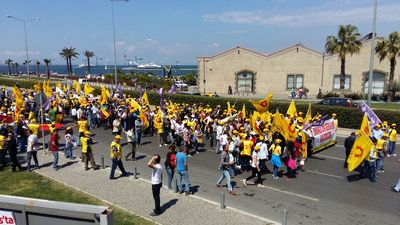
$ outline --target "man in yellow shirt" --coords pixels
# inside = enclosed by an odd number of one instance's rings
[[[84,137],[84,132],[88,131],[89,130],[88,127],[88,122],[85,117],[81,116],[81,117],[77,122],[77,124],[79,135],[77,144],[79,147],[80,143],[79,143],[82,137]],[[83,153],[81,156],[82,161],[83,163]]]
[[[2,165],[2,167],[0,167],[0,168],[4,167],[8,166],[7,165],[6,158],[5,159],[6,153],[6,140],[5,136],[1,135],[0,136],[0,162]]]
[[[37,124],[36,119],[32,119],[30,124],[28,124],[29,131],[30,129],[32,132],[32,134],[37,135],[38,135],[39,128],[39,124]]]
[[[397,138],[397,124],[393,123],[391,126],[391,129],[389,129],[389,135],[388,152],[388,157],[395,156],[393,157],[398,156],[395,153],[395,149]]]
[[[91,145],[93,142],[90,136],[90,131],[85,131],[84,134],[84,136],[80,138],[81,143],[82,145],[81,149],[83,157],[82,158],[85,164],[85,170],[89,170],[88,166],[89,160],[93,169],[99,169],[94,160],[92,150]]]
[[[123,166],[122,159],[121,161],[122,155],[122,147],[120,144],[120,140],[123,138],[119,135],[116,135],[110,146],[110,157],[112,161],[111,173],[110,174],[110,179],[116,179],[116,177],[114,176],[117,165],[118,166],[122,173],[122,176],[128,176],[131,174],[127,172],[126,172]]]
[[[240,154],[241,169],[242,171],[246,171],[250,169],[250,162],[251,158],[252,150],[254,144],[253,141],[250,140],[250,136],[245,136],[245,140],[243,142],[243,149]]]

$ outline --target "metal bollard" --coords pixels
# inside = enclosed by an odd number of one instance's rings
[[[174,187],[175,191],[173,192],[178,193],[178,181],[179,180],[175,179],[175,186],[174,184],[175,188]]]
[[[282,225],[287,225],[287,215],[288,211],[289,210],[285,209],[283,211],[283,216]]]
[[[101,168],[104,169],[105,169],[105,167],[104,156],[101,156]]]
[[[134,167],[134,179],[138,179],[137,174],[137,167]]]
[[[226,205],[225,204],[225,192],[221,192],[220,195],[220,207],[221,209],[225,209]]]

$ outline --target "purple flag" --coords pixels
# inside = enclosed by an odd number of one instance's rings
[[[176,93],[177,92],[176,85],[174,84],[172,84],[170,90],[169,91],[170,95],[172,93]]]
[[[371,127],[375,127],[378,124],[382,123],[382,122],[379,118],[367,104],[363,101],[359,104],[359,107],[361,111],[363,114],[366,113],[368,119]]]
[[[160,107],[163,108],[163,88],[160,88],[158,92],[158,93],[160,96]]]
[[[118,89],[119,97],[119,98],[123,99],[123,92],[121,84],[118,84],[117,89]]]
[[[323,116],[320,120],[319,120],[309,124],[306,124],[303,129],[305,130],[309,128],[309,127],[316,126],[322,126],[327,119],[328,119],[328,115]]]
[[[53,101],[55,97],[53,94],[51,97],[47,99],[48,100],[44,103],[43,107],[44,106],[45,111],[51,110],[50,109],[52,100]]]
[[[139,96],[140,100],[142,97],[143,91],[141,86],[139,84],[139,88],[140,98]]]

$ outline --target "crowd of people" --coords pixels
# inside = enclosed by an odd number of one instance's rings
[[[84,163],[85,170],[89,170],[89,163],[94,170],[99,168],[93,157],[91,130],[101,127],[115,137],[110,146],[110,158],[112,162],[110,179],[116,179],[115,171],[118,166],[124,177],[132,173],[125,171],[122,160],[136,160],[136,150],[141,144],[142,136],[157,136],[157,147],[169,146],[164,161],[165,170],[168,178],[168,188],[173,189],[172,183],[175,173],[178,177],[178,192],[190,194],[187,158],[194,155],[207,144],[220,156],[220,176],[215,184],[219,188],[226,178],[228,192],[235,196],[230,179],[239,173],[249,173],[248,177],[242,180],[244,187],[252,180],[259,187],[263,186],[263,175],[271,173],[273,180],[286,175],[287,179],[296,178],[297,170],[304,165],[307,155],[312,154],[311,142],[304,139],[304,125],[321,120],[323,115],[311,117],[300,112],[289,113],[282,115],[279,111],[272,113],[267,111],[254,114],[228,106],[226,109],[220,105],[213,107],[206,104],[173,103],[169,100],[161,101],[159,106],[150,106],[146,93],[136,99],[117,90],[111,92],[102,86],[100,95],[94,97],[92,88],[85,86],[82,91],[79,84],[75,83],[69,89],[58,85],[47,94],[47,98],[42,111],[36,97],[39,90],[23,89],[15,86],[11,92],[3,88],[0,98],[0,115],[2,119],[0,129],[0,163],[4,166],[8,165],[5,156],[8,151],[13,171],[24,170],[17,158],[17,149],[22,153],[26,153],[27,171],[41,168],[36,155],[40,146],[39,139],[42,129],[50,133],[49,148],[54,158],[53,169],[58,170],[59,151],[63,150],[66,158],[74,159],[77,155]],[[383,157],[396,156],[395,149],[397,135],[396,131],[397,125],[384,122],[381,127],[377,126],[372,131],[375,145],[366,161],[363,174],[368,174],[371,180],[375,181],[378,173],[383,173]],[[152,177],[153,193],[156,204],[155,214],[160,214],[159,199],[161,157],[157,155],[152,158],[147,165],[153,169]],[[277,117],[287,122],[293,132],[290,138],[274,130],[274,121]],[[355,133],[345,143],[347,156],[349,155],[356,137]],[[125,134],[129,146],[126,154],[122,154],[121,140]],[[332,114],[334,125],[338,126],[336,114]],[[63,138],[59,135],[59,130],[65,130]],[[74,135],[74,127],[79,134]],[[74,149],[80,149],[79,153],[74,152]],[[393,189],[399,191],[399,185]],[[33,157],[34,166],[30,165]]]

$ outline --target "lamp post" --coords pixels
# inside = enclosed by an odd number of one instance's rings
[[[130,0],[111,0],[112,17],[113,35],[113,40],[114,58],[114,71],[115,81],[115,85],[118,85],[117,71],[117,67],[116,50],[115,31],[115,26],[114,9],[114,2],[119,1],[123,1],[127,2]]]
[[[376,26],[377,8],[378,0],[374,0],[374,13],[373,17],[372,36],[371,49],[370,62],[369,71],[368,90],[368,94],[367,103],[370,107],[371,105],[372,87],[373,72],[375,53],[375,46],[376,30]]]
[[[14,19],[23,23],[24,27],[25,44],[26,60],[26,69],[28,77],[28,80],[30,80],[29,66],[29,62],[28,45],[27,38],[26,23],[32,21],[41,20],[38,18],[26,19],[22,19],[8,15],[7,18]]]

